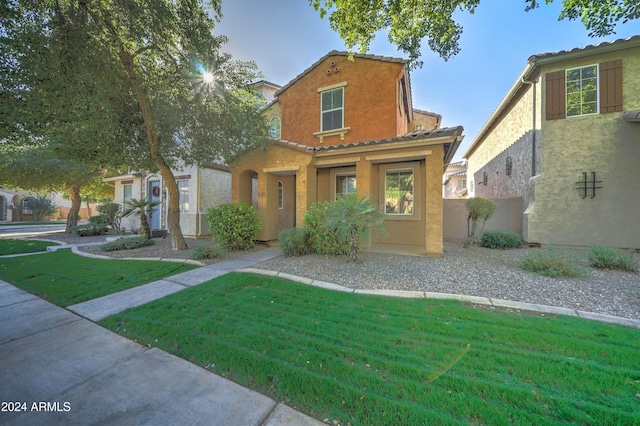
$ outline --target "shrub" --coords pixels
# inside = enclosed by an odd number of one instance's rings
[[[197,260],[206,259],[218,259],[224,255],[224,251],[219,248],[215,246],[195,246],[191,259]]]
[[[467,241],[464,246],[464,248],[475,242],[477,238],[476,234],[481,234],[487,219],[491,217],[495,211],[496,206],[493,201],[480,197],[468,198],[465,203],[465,207],[468,213],[468,221],[471,220],[471,226]],[[480,232],[476,233],[477,222],[481,219],[483,220]]]
[[[25,203],[32,213],[32,221],[41,221],[46,217],[54,214],[57,209],[56,205],[52,203],[52,201],[43,196],[38,196],[35,198],[28,198]]]
[[[624,252],[615,247],[611,247],[591,246],[588,256],[589,264],[595,268],[604,269],[616,269],[631,272],[637,272],[638,268],[631,252]]]
[[[325,226],[348,239],[349,243],[349,257],[351,261],[357,262],[359,258],[360,246],[359,242],[361,236],[367,236],[371,228],[375,228],[383,234],[387,236],[387,232],[383,225],[384,216],[370,198],[366,196],[360,197],[354,194],[341,197],[330,204],[326,219],[324,225]]]
[[[155,244],[155,241],[151,239],[147,239],[144,235],[140,237],[126,238],[120,238],[112,242],[110,242],[100,246],[100,250],[107,251],[128,250],[151,245]]]
[[[96,236],[104,234],[107,232],[107,226],[104,224],[94,224],[90,223],[85,225],[79,225],[73,228],[73,233],[78,236],[82,237],[83,236]]]
[[[213,241],[221,248],[232,251],[249,249],[253,246],[257,233],[262,228],[256,212],[252,206],[242,203],[234,203],[232,204],[225,204],[215,208],[209,209],[207,213],[207,220]]]
[[[97,206],[97,209],[100,215],[104,217],[107,225],[116,232],[119,233],[120,231],[121,215],[120,217],[121,207],[119,204],[115,203],[107,202],[109,203],[104,203]]]
[[[324,226],[328,211],[330,202],[325,201],[313,203],[306,212],[303,219],[305,228],[308,233],[308,244],[316,253],[326,255],[343,255],[348,253],[349,245],[349,241],[347,237],[339,235]]]
[[[105,217],[101,215],[97,215],[99,216],[93,216],[88,219],[90,225],[103,225],[107,226],[108,225]]]
[[[499,230],[490,230],[484,232],[480,241],[480,244],[484,247],[495,249],[500,249],[517,248],[521,246],[522,242],[521,236],[515,232]]]
[[[308,242],[309,235],[307,229],[296,228],[281,230],[278,236],[279,246],[282,250],[285,256],[300,256],[308,254],[312,252],[312,249]]]
[[[536,251],[527,254],[521,261],[521,269],[542,275],[552,277],[588,277],[586,270],[581,266],[576,258],[566,253],[559,252],[553,249],[546,249],[548,250]]]

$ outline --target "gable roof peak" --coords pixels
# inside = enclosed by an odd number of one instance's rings
[[[398,63],[404,65],[409,61],[405,59],[378,55],[353,53],[345,51],[332,50],[323,56],[289,82],[280,88],[275,94],[275,97],[279,95],[318,66],[327,59],[332,56],[342,56],[346,57],[353,56],[354,58],[376,60],[384,62]]]

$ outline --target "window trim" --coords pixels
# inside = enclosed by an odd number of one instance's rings
[[[191,183],[189,178],[185,179],[176,179],[176,184],[178,188],[179,198],[179,207],[180,213],[187,213],[187,215],[190,211],[190,198]],[[187,182],[187,202],[185,203],[182,202],[182,198],[183,194],[180,185],[181,182]],[[188,207],[185,209],[183,204],[187,204]]]
[[[564,93],[565,103],[565,118],[582,117],[595,115],[600,114],[600,63],[590,64],[582,66],[570,68],[565,69]],[[580,106],[581,113],[579,114],[569,115],[569,107],[568,96],[569,94],[567,88],[569,80],[568,79],[568,75],[570,71],[580,70],[591,67],[595,67],[596,73],[595,77],[596,85],[595,97],[596,99],[596,111],[591,113],[582,113],[583,105],[581,101]],[[582,84],[580,88],[580,94],[582,98]],[[582,82],[582,78],[578,81]]]
[[[269,136],[274,139],[281,139],[282,129],[282,122],[279,116],[273,116],[269,121]],[[273,136],[271,131],[273,126],[273,124],[276,119],[278,123],[278,134]]]
[[[344,97],[345,99],[344,87],[338,87],[331,89],[320,92],[320,132],[332,132],[344,128]],[[322,99],[325,94],[336,92],[336,91],[340,91],[341,95],[341,106],[338,108],[330,108],[326,110],[323,109],[323,104]],[[324,120],[325,113],[330,113],[340,110],[341,118],[341,126],[329,129],[325,129],[325,125]]]
[[[380,196],[382,213],[386,220],[397,221],[416,221],[421,219],[421,161],[412,161],[411,162],[393,163],[385,163],[379,165],[379,192]],[[386,213],[386,180],[387,172],[400,171],[406,171],[409,170],[413,173],[413,211],[411,214],[397,213]]]
[[[357,187],[356,168],[354,167],[340,167],[336,168],[332,168],[330,172],[330,194],[333,200],[337,200],[337,178],[340,176],[352,176],[356,178],[355,183],[356,193],[357,195]]]

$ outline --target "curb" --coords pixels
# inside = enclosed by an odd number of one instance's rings
[[[335,284],[275,271],[252,268],[244,268],[236,272],[251,273],[261,275],[281,278],[303,284],[335,291],[339,291],[357,294],[412,299],[422,298],[435,299],[447,299],[502,308],[530,311],[545,314],[561,315],[577,317],[584,319],[632,327],[640,329],[640,320],[619,317],[603,314],[588,312],[567,308],[489,298],[483,297],[431,292],[391,290],[359,289],[354,289]]]

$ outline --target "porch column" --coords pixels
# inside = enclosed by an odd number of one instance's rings
[[[442,159],[444,154],[442,145],[434,146],[430,155],[425,155],[425,161],[426,169],[424,181],[425,189],[424,193],[426,200],[426,213],[424,218],[425,222],[426,236],[425,250],[428,255],[441,255],[443,252],[443,236],[442,232],[443,222],[443,209],[442,186],[443,166]]]
[[[262,241],[269,241],[277,239],[279,225],[278,204],[278,176],[268,173],[262,172],[258,174],[258,216],[262,224],[262,228],[258,233],[256,239]]]
[[[303,166],[298,169],[295,176],[296,180],[296,228],[302,228],[304,225],[304,215],[309,207],[315,202],[317,201],[317,168],[313,166],[309,165],[307,166]]]
[[[368,196],[374,203],[378,203],[377,194],[372,193],[372,162],[363,158],[356,162],[356,193],[358,197]],[[370,249],[372,245],[372,236],[370,232],[365,238],[361,238],[360,243],[362,248],[366,250]]]

